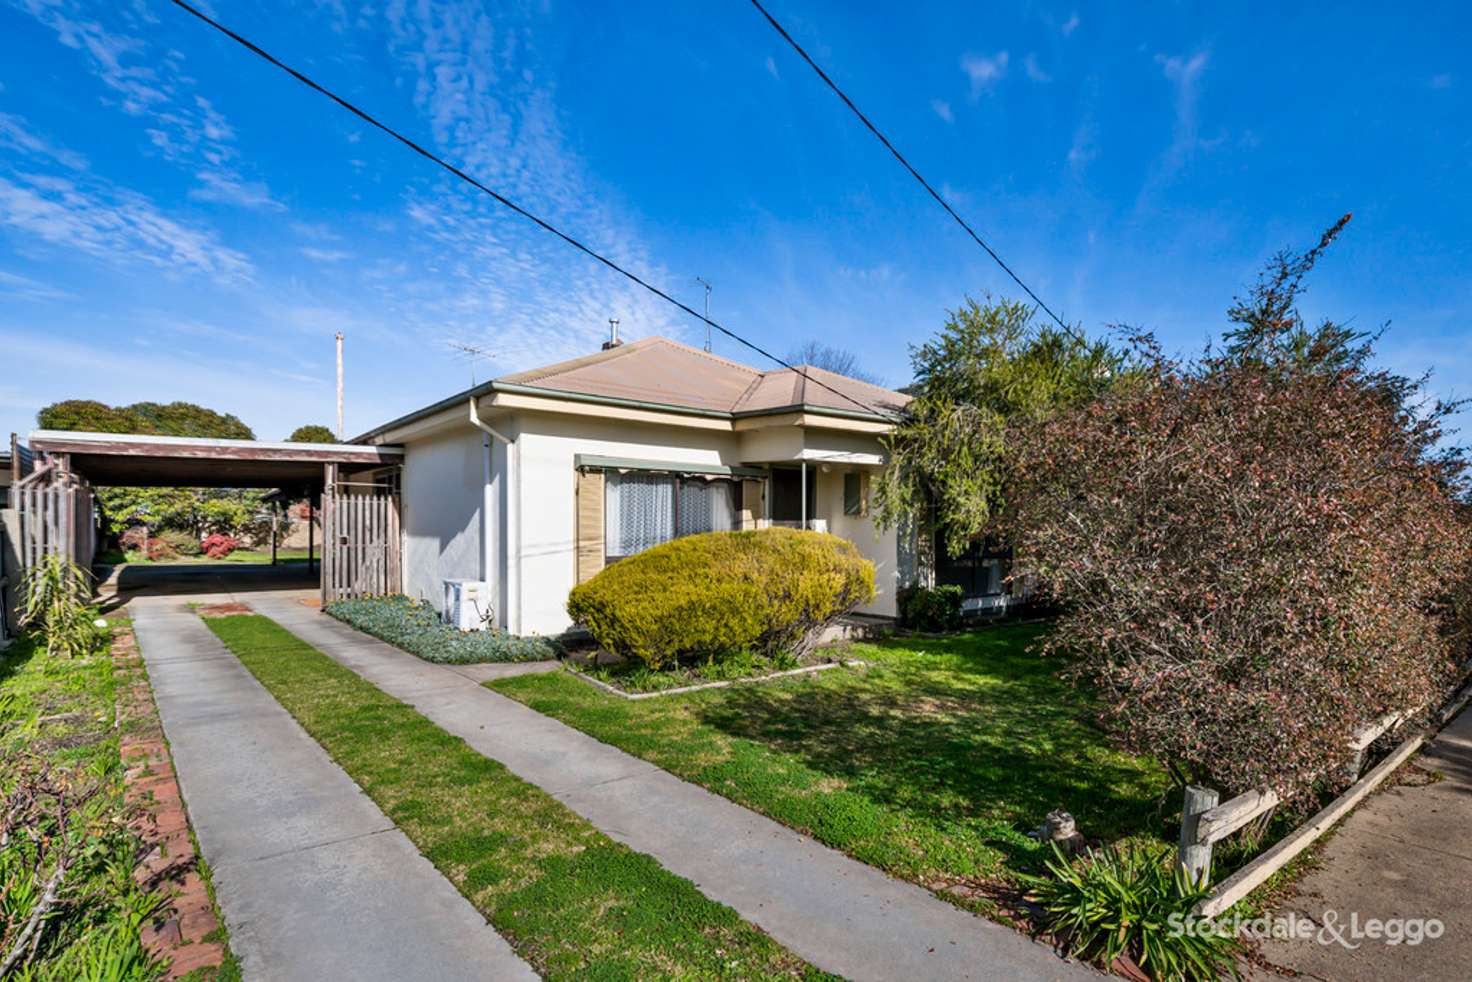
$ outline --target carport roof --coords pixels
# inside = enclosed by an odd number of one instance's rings
[[[402,447],[278,442],[47,430],[32,431],[27,441],[33,452],[68,456],[70,470],[97,486],[253,487],[262,488],[311,488],[323,485],[325,463],[338,463],[358,467],[385,466],[402,461]]]

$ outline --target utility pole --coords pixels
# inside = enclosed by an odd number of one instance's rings
[[[704,310],[706,323],[706,338],[704,350],[709,353],[712,349],[712,338],[710,321],[709,317],[710,313],[710,298],[713,285],[701,277],[697,276],[695,280],[704,287],[705,295],[705,306]]]
[[[343,333],[339,331],[335,334],[336,346],[336,382],[337,438],[340,443],[344,438],[344,406]]]

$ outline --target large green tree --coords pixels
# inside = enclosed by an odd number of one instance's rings
[[[132,524],[143,523],[153,530],[178,529],[201,535],[216,531],[236,535],[257,535],[262,533],[264,508],[259,491],[238,489],[108,487],[97,489],[98,499],[110,530],[117,533]],[[145,402],[116,407],[94,400],[65,400],[44,407],[37,415],[38,424],[45,429],[226,439],[255,439],[252,430],[237,417],[181,400],[165,404]]]
[[[46,406],[37,414],[38,424],[45,429],[249,440],[255,438],[253,431],[234,414],[222,414],[196,404],[180,401],[165,404],[141,402],[126,406],[113,407],[94,400],[66,400]]]
[[[1088,401],[1118,382],[1130,372],[1125,355],[1105,342],[1084,340],[1079,334],[1036,323],[1030,305],[1014,301],[966,299],[931,340],[910,349],[914,380],[909,390],[913,396],[895,429],[884,439],[890,462],[875,487],[876,516],[882,525],[927,525],[944,534],[948,546],[957,552],[976,537],[993,530],[1006,505],[1009,463],[1017,428],[1058,408]]]
[[[336,443],[337,439],[333,431],[326,426],[318,424],[307,424],[297,427],[287,438],[287,442],[324,443]]]

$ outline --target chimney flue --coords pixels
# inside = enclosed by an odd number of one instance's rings
[[[615,318],[610,318],[608,322],[610,326],[610,334],[609,339],[602,344],[602,350],[610,350],[621,346],[622,342],[618,336],[618,330],[619,320]]]

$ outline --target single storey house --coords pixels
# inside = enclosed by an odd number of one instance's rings
[[[903,537],[875,525],[869,506],[872,478],[886,464],[880,437],[888,431],[890,414],[909,399],[904,394],[815,368],[762,371],[659,336],[608,346],[595,354],[498,378],[376,428],[353,442],[403,446],[400,478],[403,592],[441,605],[447,578],[482,582],[495,623],[515,633],[556,633],[571,626],[564,606],[570,589],[612,563],[679,535],[779,525],[825,530],[852,541],[876,567],[877,598],[862,612],[893,617],[896,591],[913,576],[913,556]]]

